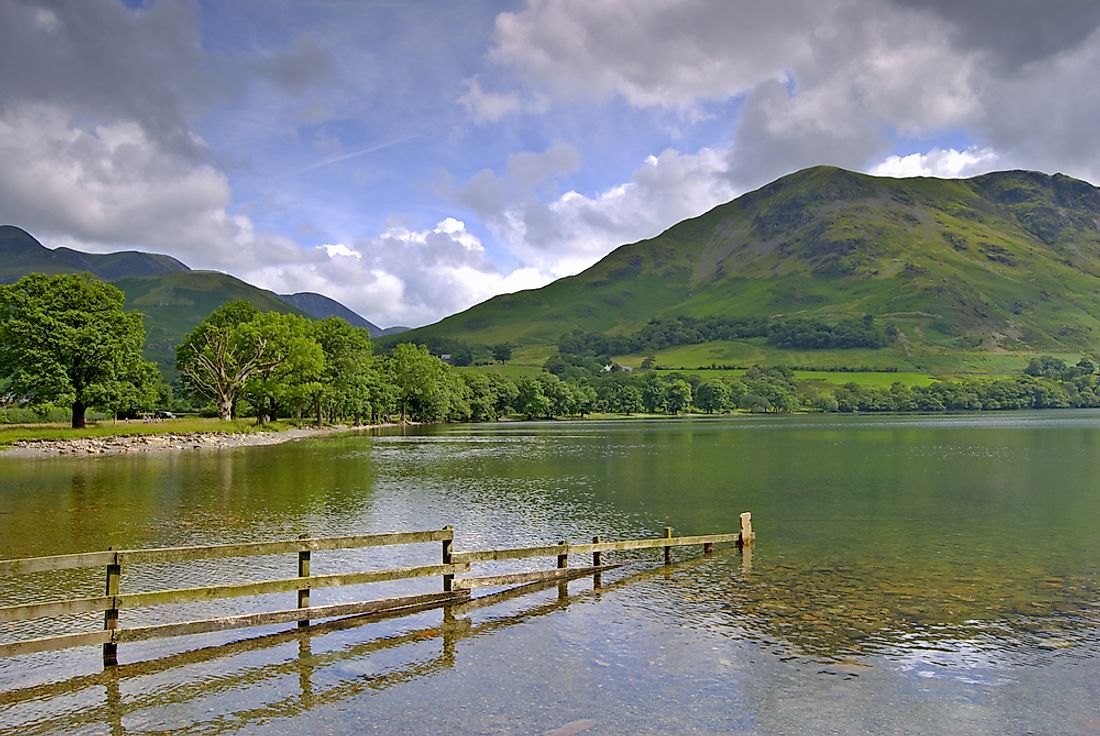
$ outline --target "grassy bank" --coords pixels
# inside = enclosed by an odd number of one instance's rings
[[[58,440],[115,436],[178,433],[216,432],[231,433],[272,432],[294,428],[293,424],[283,421],[272,422],[258,427],[253,419],[243,419],[224,421],[214,418],[187,417],[147,423],[138,420],[129,422],[108,420],[94,423],[83,429],[73,429],[65,424],[56,423],[0,425],[0,448],[18,441],[37,440]]]

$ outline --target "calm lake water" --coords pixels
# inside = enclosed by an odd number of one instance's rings
[[[447,618],[438,609],[399,619],[299,631],[287,625],[120,646],[121,668],[104,675],[97,647],[0,660],[0,731],[24,734],[419,733],[497,734],[1100,733],[1100,412],[1071,411],[930,417],[778,417],[705,420],[535,423],[433,427],[406,433],[340,436],[270,447],[78,459],[0,459],[0,558],[94,550],[427,529],[455,525],[455,550],[646,536],[737,531],[739,513],[751,509],[758,538],[750,554],[726,548],[703,558],[695,547],[678,550],[667,568],[656,550],[618,555],[627,565],[595,582],[585,578]],[[183,574],[177,565],[124,570],[123,591],[293,576],[294,561],[285,556],[197,564]],[[0,604],[102,593],[102,570],[10,577],[0,592]],[[276,596],[122,612],[121,626],[293,606],[293,593]],[[433,564],[439,543],[392,549],[314,553],[313,573],[400,564]],[[313,604],[439,589],[439,579],[314,592]],[[102,626],[100,616],[84,615],[35,625],[0,624],[0,640]]]

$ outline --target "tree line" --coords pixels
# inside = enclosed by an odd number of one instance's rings
[[[209,406],[211,413],[224,419],[253,415],[260,423],[283,416],[326,423],[376,423],[391,415],[421,421],[486,421],[509,413],[516,386],[498,377],[458,372],[419,344],[397,344],[386,355],[376,354],[368,332],[336,317],[315,321],[292,314],[261,312],[246,301],[231,301],[216,309],[184,338],[175,353],[181,383],[174,395],[155,364],[141,357],[146,335],[140,313],[123,311],[125,296],[119,289],[88,274],[29,275],[13,284],[0,286],[0,404],[28,408],[45,418],[58,406],[68,406],[73,428],[84,427],[89,408],[120,416],[134,416],[157,406]],[[510,356],[511,346],[501,345],[493,347],[494,358],[505,362]]]
[[[1022,374],[1008,378],[937,381],[926,387],[910,387],[897,382],[888,387],[867,387],[851,382],[832,388],[796,380],[790,367],[752,368],[739,375],[707,378],[681,372],[631,371],[591,355],[559,353],[548,360],[539,374],[513,379],[451,366],[422,345],[400,342],[378,353],[366,331],[337,318],[312,321],[296,315],[260,311],[245,301],[228,302],[214,311],[185,337],[175,352],[181,381],[175,400],[155,365],[141,358],[144,330],[140,315],[123,311],[124,297],[117,288],[86,275],[31,276],[0,288],[0,395],[9,404],[47,409],[58,404],[70,406],[73,427],[83,426],[90,407],[125,416],[174,400],[207,406],[221,419],[253,415],[260,423],[283,416],[323,423],[377,423],[389,417],[427,422],[490,421],[507,416],[537,419],[605,414],[655,414],[812,411],[843,412],[982,410],[1100,406],[1100,374],[1094,361],[1085,357],[1072,366],[1049,355],[1033,359]],[[507,360],[510,348],[500,345],[499,360]]]
[[[559,340],[558,351],[566,355],[605,356],[656,352],[670,347],[733,339],[762,338],[776,347],[798,349],[832,349],[879,348],[887,345],[896,333],[896,328],[879,326],[871,314],[857,319],[843,320],[830,324],[818,320],[757,317],[712,317],[700,318],[681,316],[668,320],[653,319],[638,331],[625,335],[605,335],[577,329]]]

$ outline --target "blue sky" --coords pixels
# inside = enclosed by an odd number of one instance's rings
[[[589,266],[618,245],[646,237],[799,168],[826,163],[882,175],[967,176],[999,168],[1030,168],[1100,181],[1100,95],[1093,70],[1100,68],[1100,4],[1089,1],[951,0],[516,0],[512,2],[273,0],[119,2],[115,0],[21,0],[0,4],[0,219],[24,227],[45,243],[99,251],[134,248],[172,254],[193,267],[219,269],[278,292],[315,291],[337,298],[380,326],[426,324],[504,291],[536,287]]]

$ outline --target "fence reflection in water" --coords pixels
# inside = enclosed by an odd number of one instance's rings
[[[363,637],[363,629],[411,616],[409,610],[389,611],[344,618],[106,669],[101,672],[0,693],[3,725],[28,735],[106,726],[113,735],[162,728],[179,734],[232,731],[272,719],[290,717],[453,668],[462,641],[489,635],[650,578],[688,572],[714,558],[709,554],[625,574],[612,581],[596,574],[587,590],[569,592],[570,579],[549,579],[503,590],[455,604],[427,604],[406,620],[406,629]],[[540,598],[507,613],[494,613],[494,606],[556,588],[554,599]],[[213,714],[186,706],[221,697],[231,698],[235,705]],[[741,550],[741,568],[751,567],[751,546]],[[579,569],[570,571],[569,578],[586,577]],[[718,555],[738,548],[719,548]],[[270,661],[253,664],[266,655]],[[172,713],[187,713],[185,719]],[[74,700],[81,705],[73,712]]]

